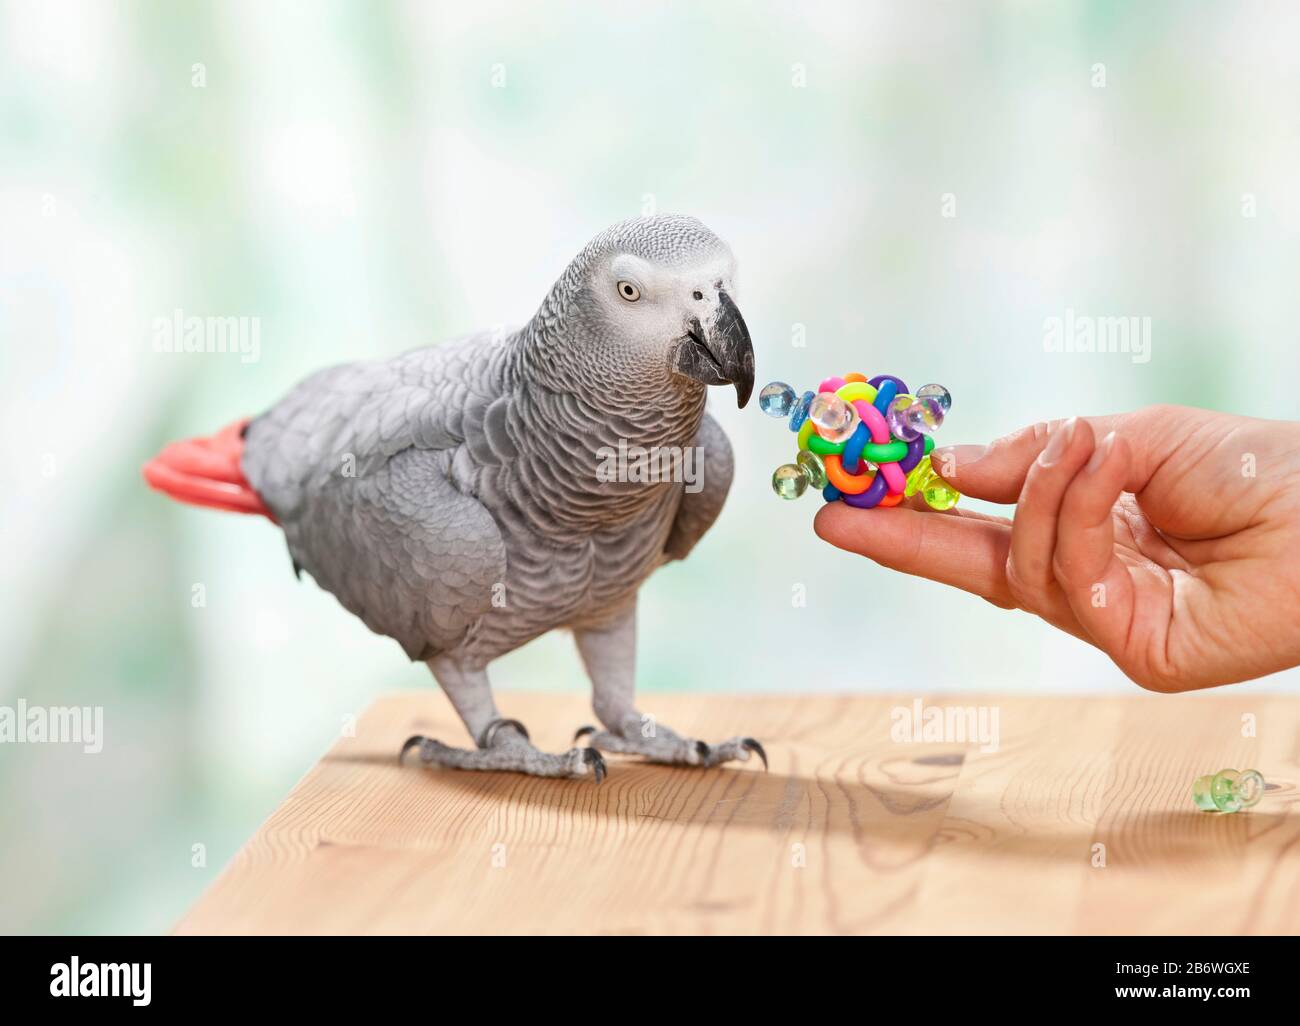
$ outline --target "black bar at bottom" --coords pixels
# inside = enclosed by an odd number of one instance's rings
[[[512,1000],[538,1014],[613,1015],[643,1002],[643,1013],[663,1012],[676,994],[684,1012],[709,1013],[710,1000],[766,1016],[769,1001],[811,1013],[823,1000],[854,1003],[866,1015],[902,1003],[918,1012],[1165,1007],[1181,1015],[1197,1007],[1228,1016],[1249,1010],[1291,1009],[1297,994],[1297,938],[1175,937],[1028,937],[708,938],[528,937],[524,938],[34,937],[5,939],[0,960],[0,988],[5,1012],[154,1015],[238,1013],[283,1007],[296,1013],[337,1016],[350,1009],[422,1018],[485,1001],[495,1019]]]

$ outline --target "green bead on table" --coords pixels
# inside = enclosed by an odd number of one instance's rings
[[[1231,813],[1250,808],[1257,804],[1262,796],[1266,786],[1263,776],[1255,770],[1249,769],[1239,772],[1231,768],[1222,770],[1218,774],[1201,776],[1195,780],[1192,790],[1193,801],[1197,808],[1205,811]]]

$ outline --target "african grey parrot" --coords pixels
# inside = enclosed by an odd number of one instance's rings
[[[150,484],[185,502],[270,515],[285,533],[295,570],[304,570],[374,631],[397,640],[412,660],[425,660],[478,746],[466,751],[420,735],[405,743],[427,764],[558,777],[605,775],[601,751],[637,754],[656,762],[711,766],[765,752],[753,738],[738,737],[713,745],[682,736],[642,715],[634,705],[635,609],[639,586],[657,566],[687,556],[721,511],[734,469],[729,441],[705,409],[706,385],[733,384],[744,408],[754,382],[753,350],[747,328],[733,300],[734,259],[727,246],[697,220],[676,215],[629,219],[601,233],[571,262],[528,323],[514,333],[479,333],[380,362],[344,364],[310,376],[267,412],[213,436],[170,445],[144,469]],[[589,745],[556,755],[533,748],[524,725],[500,716],[486,674],[490,661],[555,628],[571,628],[592,683],[594,711],[605,729],[582,728]],[[695,446],[703,485],[688,488],[683,476],[609,472],[612,451],[631,459],[654,448],[671,455]]]

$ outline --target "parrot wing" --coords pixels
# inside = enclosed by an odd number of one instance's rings
[[[344,365],[313,375],[247,428],[242,466],[247,477],[282,525],[296,570],[304,570],[374,631],[397,639],[411,659],[426,659],[462,643],[491,606],[494,592],[505,580],[507,562],[504,543],[495,519],[477,499],[459,490],[451,478],[452,461],[463,448],[465,412],[486,406],[491,380],[472,390],[464,381],[464,347],[450,344],[381,363]]]
[[[504,544],[495,520],[477,500],[458,491],[448,477],[452,452],[409,448],[395,455],[380,469],[364,477],[341,480],[314,495],[308,511],[283,525],[294,561],[374,631],[397,639],[411,659],[426,659],[461,644],[492,605],[493,593],[505,581],[507,562]]]
[[[695,441],[697,452],[696,472],[700,475],[701,488],[697,491],[685,490],[665,546],[665,555],[669,560],[684,559],[712,525],[721,511],[732,482],[734,464],[730,442],[718,423],[706,412],[703,417]]]

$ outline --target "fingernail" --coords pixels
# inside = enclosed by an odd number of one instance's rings
[[[988,451],[989,446],[977,444],[963,444],[936,448],[930,453],[931,464],[944,476],[953,476],[963,467],[969,466],[984,456]]]
[[[1086,467],[1087,473],[1095,473],[1106,461],[1114,445],[1116,434],[1112,431],[1106,435],[1094,451]]]
[[[1050,466],[1057,462],[1067,449],[1073,436],[1077,422],[1077,418],[1070,418],[1058,427],[1055,431],[1051,432],[1048,444],[1040,454],[1037,462],[1044,467]]]

